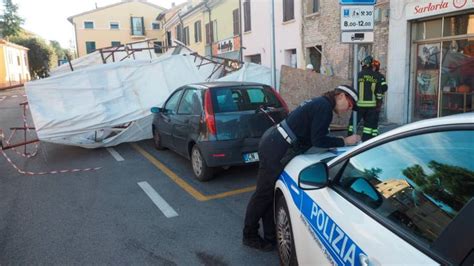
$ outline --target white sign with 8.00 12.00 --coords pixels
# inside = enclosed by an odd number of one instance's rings
[[[374,26],[374,5],[355,5],[351,6],[347,6],[341,6],[341,31],[354,31],[369,30],[373,30]]]

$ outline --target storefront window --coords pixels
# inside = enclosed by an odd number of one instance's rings
[[[467,14],[463,15],[449,17],[444,18],[444,28],[443,35],[446,36],[450,36],[470,34],[474,34],[474,14]]]
[[[474,38],[472,39],[455,40],[443,42],[443,57],[441,79],[441,111],[440,116],[444,116],[457,113],[461,113],[473,111],[474,91]]]
[[[412,121],[474,111],[474,13],[455,15],[433,20],[416,22],[412,24],[412,36],[414,44],[413,50],[415,54],[413,84]]]
[[[434,20],[426,21],[415,23],[414,26],[415,40],[424,40],[429,39],[438,38],[442,36],[442,19],[438,19]]]
[[[416,83],[414,99],[416,108],[414,110],[415,120],[430,118],[436,117],[438,108],[438,97],[439,71],[441,46],[440,43],[433,43],[431,44],[426,44],[418,45],[417,54],[417,60]]]

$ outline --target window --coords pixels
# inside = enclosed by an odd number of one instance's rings
[[[235,9],[234,11],[233,9],[233,32],[234,36],[240,34],[240,16],[239,9]]]
[[[294,19],[294,0],[283,0],[283,22],[289,21]]]
[[[94,52],[96,49],[96,43],[93,41],[87,41],[86,44],[86,50],[87,54]]]
[[[159,30],[160,28],[160,24],[157,22],[152,22],[152,29],[155,30]]]
[[[290,66],[294,68],[298,67],[297,66],[297,50],[295,49],[288,49],[287,51],[286,49],[284,53],[285,57],[285,65]]]
[[[94,22],[90,21],[84,21],[84,29],[94,29]]]
[[[24,56],[24,65],[27,66],[28,66],[27,54],[26,56],[26,54],[22,55]]]
[[[117,47],[121,45],[121,42],[119,41],[112,41],[111,44],[112,47]]]
[[[435,241],[463,207],[471,200],[474,195],[474,131],[452,131],[428,133],[397,140],[387,143],[350,158],[337,184],[358,202],[371,208],[379,215],[391,221],[400,229],[429,244]]]
[[[156,41],[152,43],[154,43],[154,52],[157,53],[163,53],[163,43],[160,41]]]
[[[190,44],[189,35],[189,27],[185,27],[183,31],[183,42],[185,45],[189,45]]]
[[[243,4],[244,14],[244,32],[252,31],[251,30],[251,4],[250,0],[245,0]]]
[[[201,21],[196,21],[194,24],[194,38],[196,43],[201,42],[202,40],[201,23]]]
[[[316,45],[316,46],[308,48],[307,49],[307,54],[309,54],[309,61],[313,66],[315,72],[320,73],[321,69],[321,64],[322,58],[321,54],[322,50],[322,46],[320,45]]]
[[[180,91],[177,91],[170,97],[166,103],[164,108],[165,112],[170,113],[175,113],[177,105],[179,101],[180,97],[182,93],[182,90],[178,90]]]
[[[131,17],[131,35],[136,36],[144,36],[144,21],[143,17]]]
[[[319,12],[320,4],[320,0],[305,0],[306,4],[306,14],[311,14]]]
[[[114,30],[118,30],[119,28],[119,23],[117,22],[110,22],[110,29]]]
[[[258,107],[263,105],[278,108],[282,107],[282,106],[277,97],[272,90],[266,87],[252,87],[250,88],[233,87],[229,88],[221,88],[214,90],[212,94],[213,100],[213,106],[215,106],[215,113],[226,112],[256,110]]]
[[[186,90],[183,96],[178,109],[178,114],[191,115],[189,114],[197,115],[201,114],[202,108],[201,99],[200,95],[197,90],[193,89],[190,89]]]
[[[245,61],[248,62],[254,63],[257,64],[261,64],[261,56],[260,54],[257,54],[253,55],[245,56]]]
[[[214,41],[214,28],[213,30],[214,23],[210,22],[212,23],[207,23],[205,27],[206,27],[206,44],[212,44]]]

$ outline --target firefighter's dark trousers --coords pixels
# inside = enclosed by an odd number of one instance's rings
[[[357,114],[357,123],[358,125],[362,118],[363,122],[364,120],[363,128],[362,141],[366,141],[373,137],[377,136],[379,134],[378,130],[379,114],[380,112],[376,110],[376,107],[359,107]],[[353,117],[354,113],[353,112],[349,121],[348,134],[350,135],[354,132],[353,125]]]
[[[258,173],[256,191],[252,196],[248,204],[245,217],[245,225],[243,231],[243,237],[253,237],[258,235],[259,221],[262,218],[264,237],[268,240],[275,240],[275,226],[273,218],[273,214],[274,186],[279,176],[285,167],[280,162],[290,146],[283,138],[275,127],[271,127],[263,135],[259,144],[258,153],[260,161]]]

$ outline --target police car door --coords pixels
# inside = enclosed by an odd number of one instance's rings
[[[459,264],[466,260],[472,250],[472,229],[463,229],[458,225],[472,223],[464,221],[468,215],[472,216],[474,187],[466,188],[466,184],[474,181],[474,131],[454,130],[410,135],[379,145],[375,143],[361,152],[338,159],[329,165],[329,176],[333,178],[331,186],[323,189],[306,191],[307,197],[302,199],[302,212],[311,226],[315,241],[325,251],[327,259],[338,265],[378,265],[395,264],[426,265],[455,263]],[[322,261],[309,258],[311,252],[305,252],[302,258],[298,252],[300,262],[311,261]],[[450,232],[452,242],[446,242],[448,238],[446,232]],[[461,251],[454,257],[456,250]]]

